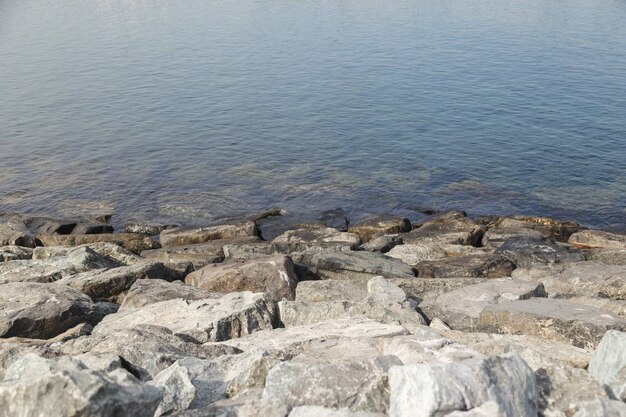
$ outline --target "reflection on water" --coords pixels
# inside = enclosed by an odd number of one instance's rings
[[[554,0],[507,2],[492,0],[322,0],[318,1],[234,0],[113,0],[86,2],[64,0],[0,1],[0,209],[54,214],[113,211],[117,225],[131,216],[199,222],[279,205],[300,213],[342,206],[355,219],[377,212],[415,213],[410,208],[462,208],[473,214],[524,213],[575,219],[592,226],[626,228],[626,3],[612,0],[558,2]]]

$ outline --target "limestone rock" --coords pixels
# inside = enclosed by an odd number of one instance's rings
[[[611,330],[606,332],[596,350],[593,354],[589,366],[589,373],[599,382],[604,385],[613,398],[626,402],[626,333]]]
[[[405,244],[417,244],[425,242],[435,242],[476,246],[479,245],[485,232],[485,227],[477,224],[468,218],[464,217],[463,218],[453,219],[444,218],[437,220],[424,223],[421,227],[412,230],[404,236],[404,240]]]
[[[287,417],[289,413],[289,407],[271,399],[264,399],[262,396],[263,389],[251,389],[233,398],[218,401],[205,408],[194,410],[190,410],[174,414],[177,417],[279,417]]]
[[[399,245],[396,246],[387,253],[387,256],[399,259],[405,263],[414,266],[423,261],[431,261],[444,259],[449,257],[468,256],[476,255],[479,256],[487,254],[484,250],[470,246],[454,244],[450,244],[439,242],[424,241],[418,243]]]
[[[353,412],[348,409],[332,409],[316,406],[300,406],[294,408],[289,415],[289,417],[385,417],[385,413],[376,413],[364,411],[359,411]]]
[[[368,294],[367,285],[359,282],[330,280],[320,280],[316,281],[302,281],[297,284],[295,301],[319,302],[343,300],[352,301],[360,301],[366,298]]]
[[[208,265],[201,269],[190,274],[185,278],[185,282],[196,287],[218,292],[227,293],[241,291],[264,292],[270,295],[276,301],[284,299],[293,300],[295,296],[295,291],[298,281],[291,258],[286,256],[275,256],[244,262],[231,262]]]
[[[0,249],[0,262],[4,262],[14,260],[22,260],[31,259],[33,255],[33,250],[30,248],[19,246],[2,246]]]
[[[584,230],[579,232],[578,232],[571,235],[568,241],[570,243],[581,247],[592,248],[621,249],[626,249],[626,235],[596,230]]]
[[[596,261],[611,265],[626,265],[626,249],[615,249],[593,248],[585,249],[584,252],[585,259],[591,261]]]
[[[596,399],[579,405],[577,412],[572,417],[626,417],[626,404],[620,401],[601,399]]]
[[[85,247],[102,256],[124,265],[131,265],[142,260],[138,255],[114,243],[104,242],[96,242],[96,243],[84,245],[80,245],[75,247],[69,246],[55,246],[37,247],[33,250],[33,254],[32,258],[36,260],[41,260],[56,257],[64,257],[76,249]]]
[[[142,234],[120,233],[110,234],[86,234],[64,235],[38,235],[38,239],[40,239],[44,246],[73,246],[84,245],[102,242],[114,243],[132,252],[137,254],[144,250],[160,248],[159,243]]]
[[[482,239],[482,246],[489,247],[494,247],[496,248],[500,246],[507,240],[511,238],[517,238],[540,239],[545,238],[544,234],[540,231],[523,227],[490,227],[485,233]]]
[[[536,265],[551,265],[559,263],[584,261],[584,256],[578,251],[562,247],[545,238],[538,239],[513,237],[504,242],[495,252],[495,255],[509,260],[514,263],[517,267],[526,268]]]
[[[278,244],[292,244],[315,243],[337,243],[356,248],[362,242],[359,236],[353,233],[341,232],[334,228],[314,227],[309,227],[293,230],[289,230],[278,236],[273,239],[271,243]]]
[[[385,234],[359,246],[359,249],[369,251],[376,252],[387,253],[395,247],[404,243],[402,235],[398,234]]]
[[[139,308],[150,304],[175,299],[195,300],[213,298],[220,298],[223,294],[217,293],[187,285],[185,285],[180,281],[175,281],[169,282],[165,280],[157,279],[140,279],[135,281],[120,301],[121,309]]]
[[[0,213],[0,246],[20,246],[32,248],[36,246],[37,240],[32,233],[26,226],[24,223],[23,217],[15,213]]]
[[[388,216],[377,216],[365,220],[349,228],[349,231],[360,236],[362,241],[366,243],[376,238],[386,234],[394,234],[408,232],[411,230],[411,225],[409,220],[405,218]]]
[[[521,216],[515,216],[512,218],[505,218],[500,220],[497,224],[498,227],[507,228],[526,228],[539,231],[544,234],[547,238],[560,242],[567,242],[571,235],[584,229],[581,225],[575,222],[557,220],[543,217]]]
[[[252,220],[237,224],[228,224],[196,228],[182,228],[168,229],[161,232],[160,237],[160,241],[163,246],[182,246],[207,242],[213,240],[238,238],[242,237],[257,236],[257,230],[256,225]]]
[[[489,401],[479,406],[474,408],[468,411],[455,411],[446,415],[446,417],[505,417],[505,415],[496,402]]]
[[[457,277],[455,278],[439,278],[435,279],[425,278],[393,278],[388,280],[404,290],[407,296],[420,302],[425,299],[435,297],[439,295],[458,288],[472,285],[489,280],[483,277]]]
[[[423,261],[416,264],[415,268],[419,277],[428,278],[476,277],[497,278],[510,276],[515,268],[515,264],[507,259],[493,255],[484,254],[482,255],[467,255],[431,261]]]

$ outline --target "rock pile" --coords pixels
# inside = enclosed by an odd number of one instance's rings
[[[0,416],[76,416],[397,417],[581,417],[626,416],[626,236],[583,228],[577,223],[530,217],[489,217],[473,220],[458,211],[434,215],[417,224],[392,216],[373,217],[352,226],[343,210],[329,210],[305,223],[277,208],[256,216],[195,228],[133,223],[117,234],[104,218],[62,220],[8,213],[0,215]]]

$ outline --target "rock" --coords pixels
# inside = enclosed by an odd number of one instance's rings
[[[157,416],[173,412],[205,407],[217,401],[232,397],[244,390],[258,388],[263,388],[268,371],[276,362],[264,352],[258,351],[234,355],[226,355],[211,359],[184,358],[177,361],[169,367],[158,374],[150,384],[162,390],[164,396],[155,415]]]
[[[31,259],[34,251],[30,248],[18,246],[2,246],[0,249],[0,262],[4,262],[14,260],[24,260]]]
[[[592,261],[596,261],[601,262],[605,264],[616,265],[626,265],[626,249],[613,249],[595,248],[592,248],[584,250],[584,255],[586,260]]]
[[[115,228],[105,223],[94,220],[84,219],[71,219],[59,220],[46,217],[34,216],[36,217],[24,217],[24,222],[26,226],[34,235],[45,234],[56,234],[60,235],[77,234],[93,234],[112,233]]]
[[[143,324],[139,324],[134,327],[121,329],[103,333],[99,333],[69,341],[58,347],[61,352],[69,355],[78,356],[87,353],[98,356],[116,356],[122,358],[125,367],[142,380],[149,380],[153,378],[160,372],[164,370],[180,359],[191,357],[202,359],[211,359],[219,356],[237,353],[241,351],[225,344],[203,345],[184,340],[165,327]]]
[[[333,408],[347,408],[354,411],[359,410],[377,412],[386,412],[388,400],[387,372],[390,366],[402,364],[395,356],[382,356],[374,359],[362,359],[344,360],[336,362],[320,362],[304,358],[281,363],[273,367],[268,373],[263,394],[263,398],[275,400],[290,406],[312,405]]]
[[[287,231],[297,229],[307,229],[311,228],[316,229],[332,228],[340,232],[347,232],[348,228],[349,220],[346,213],[342,209],[338,208],[332,210],[328,210],[318,214],[303,215],[301,214],[289,214],[278,217],[272,217],[256,221],[260,236],[265,240],[271,240]]]
[[[257,230],[256,225],[252,220],[237,224],[228,224],[204,227],[200,228],[182,228],[168,229],[161,232],[160,237],[160,241],[163,246],[182,246],[207,242],[212,240],[240,238],[241,237],[257,236]]]
[[[533,297],[547,297],[542,284],[538,283],[508,279],[492,279],[481,283],[456,289],[427,300],[420,303],[419,308],[429,318],[439,317],[455,330],[475,331],[480,328],[479,318],[485,306],[515,300],[523,300]]]
[[[152,236],[160,234],[163,230],[176,228],[181,226],[177,224],[168,224],[156,222],[144,221],[129,221],[123,226],[122,231],[125,233],[134,233],[147,235]]]
[[[584,229],[585,228],[576,222],[555,220],[553,219],[541,217],[521,216],[515,216],[512,218],[506,218],[502,219],[497,223],[497,227],[506,228],[526,228],[540,231],[547,238],[560,242],[567,242],[571,235]]]
[[[626,417],[626,404],[620,401],[609,400],[605,399],[596,399],[579,405],[578,410],[572,417]]]
[[[218,299],[207,299],[190,301],[178,299],[160,302],[148,305],[138,309],[126,310],[108,316],[94,328],[94,334],[105,334],[114,330],[131,328],[139,324],[148,324],[164,326],[188,340],[200,343],[211,341],[219,341],[242,336],[260,330],[271,329],[275,321],[275,306],[271,298],[263,294],[246,292],[228,294]]]
[[[591,359],[589,366],[589,372],[596,380],[602,384],[610,394],[612,398],[626,401],[626,333],[618,331],[610,330],[605,333]]]
[[[331,280],[321,280],[317,281],[302,281],[297,284],[295,301],[316,302],[344,300],[351,301],[360,301],[366,298],[368,293],[367,286],[360,282]]]
[[[408,232],[411,230],[411,224],[409,220],[401,217],[385,216],[377,216],[365,220],[353,226],[349,230],[349,232],[359,235],[362,241],[366,243],[376,238],[386,234],[394,234]]]
[[[497,333],[514,334],[530,334],[567,342],[579,347],[588,348],[594,348],[608,329],[626,330],[626,320],[590,306],[571,303],[565,300],[541,298],[532,298],[527,300],[487,305],[480,315],[478,327],[484,331]]]
[[[492,401],[488,401],[480,406],[474,408],[468,411],[455,411],[449,414],[446,414],[446,417],[505,417],[505,415],[498,405],[498,404]]]
[[[626,300],[615,300],[604,298],[600,298],[592,296],[573,296],[566,299],[569,301],[578,304],[582,304],[590,306],[612,313],[612,314],[626,318]]]
[[[227,259],[237,259],[250,260],[269,256],[282,254],[289,255],[295,252],[314,251],[328,251],[349,252],[356,248],[356,245],[344,242],[292,242],[284,243],[262,242],[255,243],[236,243],[224,245],[224,254]]]
[[[289,417],[385,417],[385,413],[375,413],[364,411],[359,411],[353,412],[348,409],[332,409],[316,406],[300,406],[294,408],[289,415]]]
[[[79,248],[87,248],[100,255],[113,261],[123,265],[131,265],[140,261],[141,261],[141,257],[130,251],[114,243],[102,242],[97,242],[92,244],[82,245],[74,247],[70,246],[57,246],[37,247],[33,250],[33,254],[32,258],[35,260],[41,260],[56,257],[62,257],[66,256],[73,251]]]
[[[387,253],[395,247],[404,243],[402,235],[396,234],[392,235],[386,234],[379,237],[373,239],[366,243],[362,244],[359,248],[361,250],[376,252]]]
[[[390,417],[401,417],[442,416],[454,411],[471,410],[493,401],[506,417],[537,417],[537,389],[533,372],[523,360],[516,353],[485,358],[476,358],[458,363],[437,363],[430,365],[413,365],[392,367],[389,371],[389,384],[391,389],[390,408],[389,413]]]
[[[551,268],[547,267],[538,267],[515,270],[512,274],[513,278],[526,280],[541,281],[551,297],[561,297],[565,298],[578,295],[583,296],[593,296],[618,300],[626,300],[626,266],[608,265],[593,261],[586,261],[557,265]]]
[[[484,250],[470,246],[437,242],[424,241],[419,243],[399,245],[387,252],[387,256],[399,259],[405,263],[414,266],[423,261],[430,261],[439,260],[451,257],[468,256],[480,256],[488,254]]]
[[[155,249],[160,247],[159,243],[141,234],[119,233],[113,234],[84,234],[62,235],[39,235],[37,239],[40,239],[44,246],[74,246],[90,244],[102,242],[114,243],[132,252],[137,254],[145,250],[151,249]]]
[[[507,240],[495,251],[494,255],[507,259],[514,263],[517,267],[526,268],[538,265],[551,265],[559,263],[584,261],[584,256],[578,251],[564,248],[544,238],[540,239],[524,238],[515,237]]]
[[[420,301],[451,291],[457,288],[477,284],[486,281],[488,278],[466,277],[456,278],[440,278],[436,279],[424,278],[414,279],[416,278],[392,278],[390,281],[404,290],[408,297]]]
[[[430,327],[436,330],[440,330],[446,331],[451,329],[445,322],[437,317],[433,317],[429,325],[429,327]]]
[[[569,238],[568,242],[579,247],[590,248],[621,249],[621,250],[626,249],[626,235],[613,233],[597,230],[585,230],[572,234]]]
[[[90,370],[78,361],[65,357],[55,360],[42,358],[34,354],[28,354],[10,366],[5,375],[4,381],[0,383],[0,402],[6,406],[4,410],[8,415],[77,416],[112,416],[127,415],[151,417],[159,404],[161,394],[158,389],[142,384],[125,371],[120,370],[107,374]]]
[[[295,291],[298,281],[291,258],[284,256],[276,256],[245,262],[231,262],[208,265],[201,269],[190,274],[185,278],[185,282],[196,287],[218,292],[227,293],[241,291],[264,292],[270,295],[272,299],[278,301],[284,299],[293,300],[295,296]]]
[[[513,238],[520,239],[545,239],[544,235],[541,231],[522,227],[490,227],[483,236],[481,244],[486,247],[493,247],[497,248],[509,239]]]
[[[0,337],[22,337],[44,339],[53,337],[83,322],[95,324],[101,317],[97,312],[94,304],[90,298],[78,291],[64,286],[48,285],[40,283],[10,283],[0,285]]]
[[[492,255],[474,255],[472,256],[461,256],[431,261],[423,261],[418,263],[414,266],[417,271],[418,277],[425,278],[442,278],[465,277],[477,277],[494,278],[507,277],[511,276],[515,268],[515,264],[507,259]]]
[[[4,380],[4,375],[9,366],[27,354],[32,353],[45,358],[56,358],[62,356],[59,352],[45,343],[33,343],[34,339],[29,339],[25,342],[16,338],[11,338],[7,339],[0,339],[0,381]],[[42,340],[38,340],[38,342],[43,342]]]
[[[131,288],[135,281],[142,279],[162,279],[168,281],[182,278],[181,274],[168,268],[160,262],[146,261],[132,265],[119,267],[110,269],[102,269],[81,273],[63,278],[55,283],[61,285],[66,285],[79,290],[95,300],[114,300],[121,294]]]
[[[404,240],[405,244],[417,244],[427,242],[435,242],[476,246],[479,245],[485,232],[485,227],[477,224],[466,217],[457,219],[450,219],[444,218],[437,220],[424,223],[421,227],[415,228],[404,236]]]
[[[323,211],[320,217],[320,221],[327,227],[331,227],[343,232],[347,232],[350,221],[347,214],[343,209],[339,208]]]
[[[261,416],[266,417],[287,417],[290,408],[283,404],[262,397],[263,389],[253,389],[247,391],[236,397],[218,401],[205,408],[172,414],[178,417],[257,417]]]
[[[289,230],[278,236],[273,239],[272,243],[280,245],[313,243],[322,244],[337,244],[346,245],[355,248],[359,246],[361,242],[360,237],[353,233],[341,232],[334,228],[312,227],[307,227],[293,230]]]
[[[129,309],[138,308],[155,303],[174,299],[197,300],[211,298],[220,298],[223,294],[217,293],[187,285],[185,285],[180,281],[169,282],[161,279],[139,279],[134,282],[128,291],[120,301],[121,309]]]
[[[22,216],[15,213],[0,213],[0,246],[20,246],[34,248],[38,242],[32,233],[24,223]]]

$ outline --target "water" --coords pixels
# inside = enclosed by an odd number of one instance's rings
[[[221,216],[278,206],[302,213],[342,206],[355,219],[377,212],[412,213],[415,208],[464,209],[473,215],[525,213],[577,220],[589,226],[626,230],[626,0],[522,0],[221,0],[0,0],[0,210],[67,215],[85,211],[113,211],[116,225],[132,217],[202,223]]]

